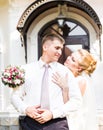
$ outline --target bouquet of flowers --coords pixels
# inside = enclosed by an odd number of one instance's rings
[[[24,85],[25,80],[24,76],[25,78],[25,73],[24,69],[20,68],[22,67],[14,66],[7,66],[7,67],[2,74],[1,79],[3,84],[6,85],[11,88],[15,88],[21,86],[23,83]]]

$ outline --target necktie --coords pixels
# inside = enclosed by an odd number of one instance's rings
[[[49,109],[49,94],[48,81],[48,71],[49,65],[44,65],[44,69],[45,68],[42,80],[41,93],[41,108],[44,108]]]

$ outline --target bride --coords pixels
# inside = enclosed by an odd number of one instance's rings
[[[83,49],[79,49],[79,50],[71,54],[71,56],[68,56],[64,64],[67,68],[71,70],[74,75],[76,79],[76,81],[80,88],[81,93],[83,98],[83,102],[81,108],[78,112],[70,112],[72,113],[68,116],[67,116],[69,127],[70,130],[98,130],[98,128],[96,116],[96,112],[95,99],[93,90],[91,74],[92,74],[96,67],[96,64],[97,62],[89,52]],[[68,90],[67,81],[68,83],[68,75],[67,75],[64,77],[59,74],[60,73],[57,73],[53,74],[53,82],[59,85],[59,86],[62,90],[62,92],[64,103],[66,103],[69,99],[69,94],[67,90]]]

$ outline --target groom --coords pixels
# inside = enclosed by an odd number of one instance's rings
[[[20,112],[26,115],[20,125],[21,125],[22,130],[69,130],[68,124],[66,119],[66,115],[70,113],[69,112],[77,110],[80,107],[82,100],[81,94],[79,88],[76,84],[75,79],[70,71],[63,65],[57,62],[62,53],[64,42],[64,41],[60,36],[53,34],[48,34],[43,38],[42,43],[42,55],[39,60],[39,61],[28,64],[24,66],[25,72],[25,83],[23,87],[22,88],[22,92],[20,89],[16,92],[13,93],[12,98],[12,102],[16,109]],[[52,82],[52,74],[56,72],[58,72],[62,75],[66,75],[67,73],[69,78],[68,81],[68,85],[69,89],[70,99],[65,105],[63,102],[62,92],[61,90],[57,85]],[[44,89],[41,91],[42,82],[42,78],[44,73],[45,68],[45,64],[49,66],[48,69],[49,73],[47,82],[48,80],[49,97],[47,97],[47,93],[45,94],[46,96],[45,103],[47,103],[48,98],[49,100],[49,108],[42,108],[41,105],[41,94],[43,93]]]

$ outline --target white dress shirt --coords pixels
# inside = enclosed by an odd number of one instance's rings
[[[75,81],[75,79],[73,75],[69,69],[68,69],[63,65],[57,62],[54,62],[49,64],[50,65],[49,70],[49,88],[50,110],[53,114],[53,118],[63,117],[70,113],[69,112],[78,110],[80,107],[82,102],[82,98],[79,87],[77,85]],[[22,113],[25,113],[25,109],[30,106],[40,105],[41,89],[42,77],[44,72],[44,68],[43,66],[45,63],[40,59],[39,61],[25,65],[22,67],[24,68],[26,73],[25,74],[25,84],[22,86],[16,91],[12,94],[11,100],[13,104],[18,111]],[[66,75],[67,72],[69,77],[68,81],[69,91],[70,100],[65,104],[64,105],[63,100],[61,88],[52,82],[52,74],[56,72],[57,72],[62,75]]]

